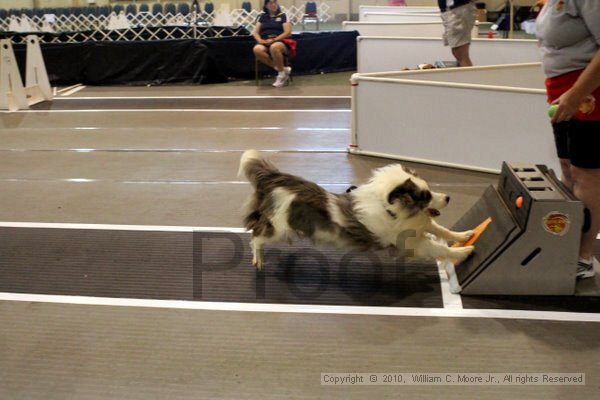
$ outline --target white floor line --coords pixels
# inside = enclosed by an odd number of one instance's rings
[[[69,96],[79,91],[80,91],[87,87],[85,85],[81,85],[81,86],[76,87],[68,91],[61,93],[60,96]],[[61,99],[61,97],[58,97],[54,99]]]
[[[217,232],[240,233],[247,232],[245,228],[233,227],[206,227],[184,226],[170,226],[148,225],[127,225],[105,224],[62,223],[19,222],[0,222],[0,228],[33,228],[56,229],[71,229],[94,230],[111,230],[148,231],[175,232],[195,232],[199,231],[206,232]]]
[[[219,127],[204,126],[200,127],[190,127],[178,128],[178,130],[185,131],[193,131],[193,133],[219,131],[217,132],[230,131],[245,131],[251,133],[258,131],[271,131],[275,132],[284,131],[288,132],[292,131],[305,132],[349,132],[351,128],[345,128],[333,127],[329,128],[323,127],[300,127],[296,128],[292,127],[277,126],[271,127],[240,127],[236,126],[228,127]],[[54,131],[67,132],[74,130],[93,131],[130,131],[136,128],[130,127],[110,127],[88,126],[81,126],[77,127],[20,127],[8,128],[4,127],[1,133],[8,133],[12,131],[28,131],[35,132],[37,131],[50,132]],[[172,132],[174,128],[168,127],[151,127],[152,131],[167,131]],[[141,134],[144,134],[149,130],[146,128]]]
[[[480,310],[474,309],[391,307],[303,305],[285,304],[243,303],[170,300],[158,300],[77,296],[26,294],[0,292],[0,301],[15,301],[89,305],[181,309],[223,311],[292,313],[315,314],[377,315],[382,316],[452,317],[467,318],[515,319],[581,322],[600,322],[600,314],[517,310]]]
[[[68,98],[59,98],[56,100],[118,100],[123,99],[140,100],[149,99],[147,100],[162,99],[351,99],[351,96],[261,96],[257,95],[241,96],[234,96],[79,96]]]
[[[38,179],[16,178],[0,178],[0,182],[23,183],[65,183],[74,184],[105,183],[127,184],[150,185],[204,185],[208,186],[225,185],[250,185],[250,183],[246,181],[207,181],[179,180],[175,181],[171,180],[137,180],[101,179],[77,178],[51,179]],[[339,186],[346,189],[351,185],[350,183],[328,182],[314,182],[322,187]]]
[[[16,148],[4,149],[0,148],[0,152],[12,152],[16,153],[39,152],[59,152],[94,153],[176,153],[207,153],[214,154],[237,153],[242,153],[247,149],[219,149],[197,148],[107,148],[103,149],[85,148],[72,148],[36,149]],[[315,149],[259,149],[260,152],[275,154],[279,153],[286,154],[339,154],[345,154],[348,152],[343,148],[336,149],[326,148],[319,148]]]
[[[459,294],[455,294],[450,291],[450,286],[447,272],[444,268],[442,263],[436,263],[438,266],[438,271],[440,278],[440,284],[443,303],[445,309],[463,309],[462,300],[461,296]]]
[[[137,112],[186,112],[235,113],[351,113],[351,109],[271,109],[267,110],[261,109],[84,109],[80,110],[19,110],[11,112],[3,109],[0,113],[6,113],[4,114],[15,113],[94,113]]]

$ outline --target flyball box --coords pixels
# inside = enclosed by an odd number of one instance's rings
[[[584,207],[556,177],[554,173],[543,165],[504,162],[497,187],[489,186],[474,206],[454,225],[453,230],[458,231],[471,229],[485,219],[491,216],[492,222],[475,243],[475,251],[469,259],[455,267],[458,282],[462,289],[461,294],[484,295],[573,295],[575,291],[577,265],[580,241],[584,219]]]

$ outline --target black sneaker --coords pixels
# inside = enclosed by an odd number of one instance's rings
[[[577,278],[579,279],[583,279],[593,277],[595,274],[594,264],[597,264],[598,262],[593,256],[591,262],[588,262],[582,259],[578,262],[577,271]]]

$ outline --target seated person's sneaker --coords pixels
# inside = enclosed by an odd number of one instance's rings
[[[577,267],[577,279],[583,279],[592,277],[595,275],[595,271],[594,266],[598,266],[598,262],[594,256],[590,259],[580,258]]]
[[[289,78],[289,74],[288,76],[285,72],[279,72],[277,76],[275,81],[273,84],[274,87],[283,87]]]

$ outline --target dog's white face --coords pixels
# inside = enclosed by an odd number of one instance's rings
[[[447,206],[450,199],[446,194],[442,193],[432,192],[429,188],[428,184],[422,179],[416,176],[415,172],[398,164],[394,164],[376,170],[370,182],[375,186],[378,194],[386,205],[386,209],[390,212],[394,214],[414,215],[420,212],[428,213],[431,217],[435,217],[440,214],[439,210]]]

